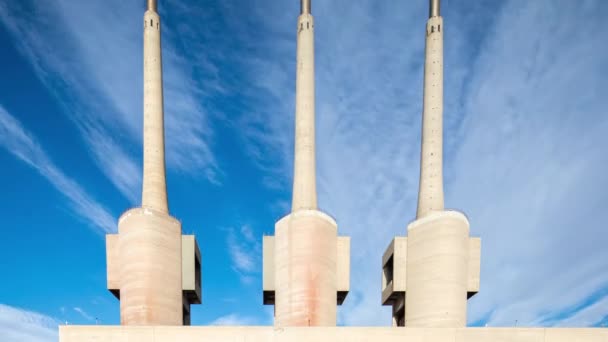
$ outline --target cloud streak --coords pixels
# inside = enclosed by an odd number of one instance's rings
[[[14,36],[18,46],[33,66],[37,74],[79,130],[97,165],[122,194],[133,203],[138,202],[141,185],[142,99],[142,29],[139,20],[132,20],[143,16],[144,9],[140,3],[114,0],[78,2],[59,0],[53,6],[37,1],[27,1],[15,3],[0,3],[0,20]],[[221,173],[209,144],[212,134],[209,126],[205,107],[200,102],[202,91],[193,77],[186,57],[181,55],[179,32],[166,25],[163,31],[164,45],[163,55],[165,94],[166,135],[174,138],[166,140],[168,169],[193,175],[200,174],[215,183],[220,181]]]
[[[244,225],[238,230],[232,228],[228,229],[226,243],[231,260],[233,270],[238,273],[242,282],[249,285],[254,279],[254,275],[258,274],[261,267],[261,258],[262,248],[260,240],[254,235],[254,232],[250,226]]]
[[[24,341],[33,342],[54,342],[58,340],[58,328],[59,322],[52,318],[38,313],[0,304],[0,335],[4,342],[20,342]]]
[[[608,258],[601,242],[608,240],[608,232],[601,228],[600,218],[594,213],[604,211],[608,198],[600,189],[608,185],[606,174],[607,157],[602,147],[607,144],[608,119],[603,108],[605,101],[599,91],[608,85],[605,79],[597,76],[597,70],[605,69],[608,50],[596,48],[600,38],[585,32],[607,32],[593,14],[607,6],[593,1],[586,1],[579,4],[531,2],[523,5],[515,0],[505,5],[474,66],[475,73],[470,79],[464,105],[465,118],[461,130],[463,139],[450,166],[453,180],[449,186],[449,201],[464,209],[471,219],[473,233],[482,236],[482,289],[470,305],[470,321],[486,320],[489,325],[510,326],[516,320],[522,325],[541,324],[586,301],[596,293],[608,288]]]
[[[51,160],[32,135],[26,131],[18,120],[0,106],[0,145],[17,158],[34,169],[48,181],[53,187],[67,198],[73,211],[89,225],[101,233],[110,233],[115,231],[115,218],[107,209],[95,200],[82,188],[80,184],[62,172]]]
[[[562,320],[558,322],[557,326],[561,327],[584,326],[596,326],[605,319],[608,315],[607,309],[608,307],[608,296],[606,296],[576,312],[575,314]]]
[[[230,314],[228,315],[222,316],[208,323],[208,325],[213,326],[243,326],[254,325],[257,320],[252,317],[247,317],[236,314]]]
[[[91,322],[95,321],[95,318],[79,307],[74,307],[73,310],[79,314],[81,316],[87,321]]]

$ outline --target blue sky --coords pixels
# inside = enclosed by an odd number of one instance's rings
[[[600,0],[492,0],[466,1],[444,0],[442,13],[445,21],[445,92],[446,206],[467,212],[474,235],[482,237],[481,292],[468,304],[470,325],[599,326],[608,323],[608,230],[603,216],[608,209],[608,99],[608,48],[605,43],[608,3]],[[104,234],[116,231],[116,218],[126,209],[138,205],[141,185],[142,42],[141,21],[145,1],[95,0],[0,0],[0,205],[3,221],[0,251],[0,334],[16,340],[44,341],[56,339],[56,324],[118,324],[118,303],[105,288]],[[185,233],[196,233],[203,256],[203,305],[193,307],[193,324],[272,324],[272,308],[261,305],[261,236],[272,233],[274,222],[288,212],[290,205],[295,77],[295,30],[299,1],[210,1],[162,0],[159,5],[163,23],[168,185],[171,213],[182,221]],[[343,325],[390,325],[390,308],[380,306],[380,257],[394,235],[404,235],[406,225],[414,218],[418,177],[424,35],[428,1],[319,0],[312,4],[316,22],[318,185],[320,207],[337,219],[341,234],[352,236],[351,292],[338,314]]]

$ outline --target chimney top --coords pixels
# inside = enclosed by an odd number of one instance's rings
[[[430,5],[429,18],[440,16],[440,0],[430,0]]]
[[[157,12],[157,0],[147,0],[147,9],[152,11]]]
[[[301,14],[311,14],[311,0],[301,0]]]

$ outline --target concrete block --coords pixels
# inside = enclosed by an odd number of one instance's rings
[[[263,304],[268,305],[274,304],[275,279],[274,276],[274,236],[264,236],[263,239]]]
[[[118,244],[119,238],[118,234],[107,234],[106,237],[106,259],[107,281],[107,288],[116,298],[120,298],[119,290],[120,286],[120,273],[119,253]]]
[[[406,292],[406,283],[407,241],[407,237],[395,237],[391,242],[384,253],[382,259],[382,305],[390,305]]]
[[[481,238],[469,238],[469,254],[467,288],[467,297],[470,298],[479,292],[480,286],[480,268],[481,246]]]
[[[186,298],[190,304],[201,304],[202,300],[201,280],[201,265],[202,263],[200,251],[194,235],[182,235],[182,289]]]
[[[350,289],[350,237],[338,236],[337,243],[337,288],[338,294],[337,299],[338,305],[341,305],[344,301]]]

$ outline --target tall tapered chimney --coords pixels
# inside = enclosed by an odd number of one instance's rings
[[[292,208],[291,213],[275,223],[275,237],[264,237],[264,304],[275,304],[275,326],[335,326],[337,305],[341,304],[348,292],[349,284],[349,271],[350,239],[337,236],[337,225],[334,219],[317,209],[315,150],[315,96],[314,65],[314,21],[311,11],[311,0],[301,0],[301,11],[297,25],[297,58],[294,169]]]
[[[161,23],[156,0],[148,0],[143,20],[144,36],[143,63],[144,67],[143,140],[144,156],[142,202],[141,207],[128,210],[118,220],[118,233],[106,236],[108,289],[120,299],[121,325],[186,325],[190,323],[190,304],[200,303],[200,252],[193,236],[182,238],[180,222],[168,214],[165,174],[163,91],[161,49]]]
[[[393,307],[393,324],[398,326],[448,328],[458,328],[466,326],[467,299],[479,291],[480,248],[480,238],[469,238],[469,223],[467,217],[461,212],[444,209],[443,178],[442,174],[443,142],[443,20],[440,14],[440,0],[429,0],[430,10],[425,32],[426,42],[424,72],[424,85],[419,197],[416,219],[407,226],[407,238],[395,238],[383,255],[383,280],[382,303]]]
[[[443,43],[444,31],[443,19],[440,15],[440,0],[429,0],[429,17],[426,27],[426,42],[424,72],[424,83],[420,180],[417,214],[417,219],[408,225],[405,306],[405,325],[413,327],[440,327],[451,328],[464,327],[466,323],[467,299],[478,291],[479,281],[479,239],[469,238],[469,222],[465,215],[457,211],[444,209],[443,172]]]
[[[440,11],[440,0],[430,0],[430,18],[427,23],[424,79],[424,89],[422,131],[422,140],[419,190],[417,216],[419,218],[423,217],[434,211],[440,211],[444,209],[443,175],[443,54],[443,34],[442,19],[439,15]]]

